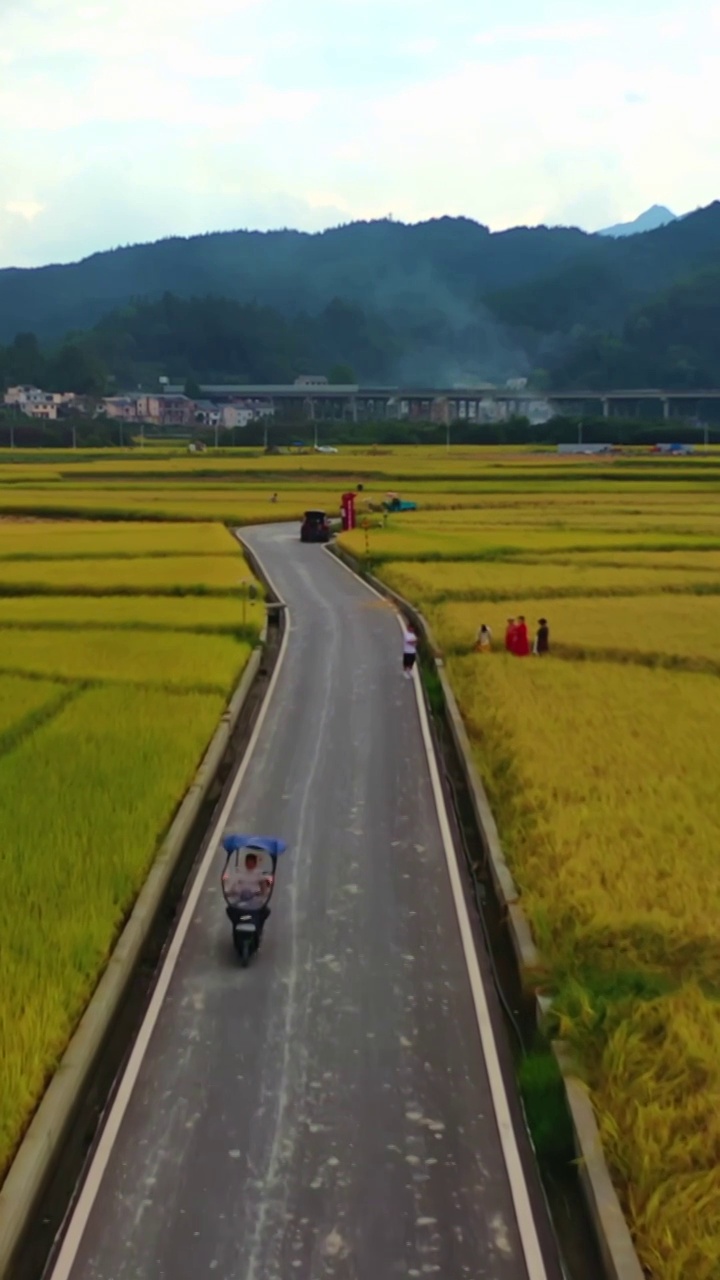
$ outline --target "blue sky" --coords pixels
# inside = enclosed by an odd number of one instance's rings
[[[481,0],[164,0],[2,0],[0,11],[0,266],[73,260],[112,245],[213,229],[290,226],[313,230],[362,217],[394,216],[410,222],[445,213],[470,215],[494,229],[525,223],[571,223],[594,229],[635,215],[655,201],[682,213],[720,196],[720,4],[625,1],[548,0],[541,11],[527,0],[491,4]]]

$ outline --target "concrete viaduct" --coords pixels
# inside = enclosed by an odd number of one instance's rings
[[[275,412],[284,409],[302,421],[384,420],[433,421],[440,423],[500,421],[513,416],[526,416],[539,423],[556,413],[574,416],[601,414],[610,417],[622,410],[628,416],[638,412],[643,405],[655,404],[665,419],[701,416],[703,407],[720,400],[720,388],[688,391],[657,389],[579,390],[545,393],[530,390],[482,386],[459,388],[407,388],[386,386],[332,385],[318,381],[311,384],[203,385],[201,395],[219,403],[242,402],[265,407]],[[184,388],[180,385],[166,387],[167,393],[180,394]]]

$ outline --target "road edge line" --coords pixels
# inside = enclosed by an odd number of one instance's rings
[[[268,711],[287,651],[289,634],[289,624],[284,631],[279,653],[248,743],[221,810],[212,827],[206,850],[197,869],[169,946],[161,964],[153,992],[105,1120],[79,1195],[66,1226],[64,1237],[47,1280],[67,1280],[70,1275],[120,1128],[138,1077],[199,898],[213,862],[224,826],[244,779]],[[280,596],[277,601],[285,608],[288,621],[290,616]],[[268,578],[268,585],[274,590]]]

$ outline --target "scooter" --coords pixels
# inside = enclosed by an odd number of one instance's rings
[[[269,904],[275,885],[277,858],[288,848],[284,841],[264,837],[241,835],[228,835],[223,841],[226,860],[221,880],[227,915],[233,927],[233,942],[244,969],[259,949],[265,922],[270,913]]]

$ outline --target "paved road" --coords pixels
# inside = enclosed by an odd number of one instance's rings
[[[200,897],[69,1275],[74,1280],[312,1280],[378,1280],[437,1276],[439,1280],[557,1280],[553,1264],[528,1271],[494,1113],[422,736],[414,685],[400,674],[400,632],[394,615],[319,547],[299,545],[294,529],[278,526],[254,530],[249,537],[290,608],[291,626],[285,660],[227,828],[281,834],[289,842],[260,956],[247,972],[237,966],[218,887],[219,855]]]

